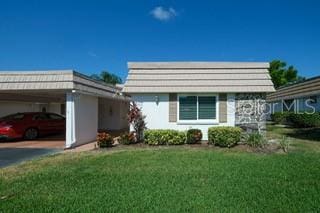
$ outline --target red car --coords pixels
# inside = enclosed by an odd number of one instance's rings
[[[60,133],[65,133],[65,119],[63,116],[53,113],[31,112],[25,113],[18,113],[10,115],[0,118],[0,139],[22,139],[33,140],[39,137],[39,136]]]

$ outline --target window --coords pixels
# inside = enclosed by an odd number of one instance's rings
[[[216,96],[179,96],[179,120],[215,120],[216,118]]]
[[[43,113],[38,113],[40,114],[36,114],[33,118],[33,120],[48,120],[49,119],[47,114]]]
[[[49,118],[52,120],[64,120],[64,117],[61,116],[57,114],[50,114],[52,113],[48,114]]]
[[[180,120],[197,120],[197,96],[183,96],[179,97],[179,110]]]
[[[7,120],[22,120],[24,118],[24,114],[20,113],[16,113],[18,114],[14,114],[6,116],[0,119]]]
[[[216,119],[216,97],[214,96],[202,96],[198,97],[198,103],[199,107],[198,111],[199,114],[198,119]]]

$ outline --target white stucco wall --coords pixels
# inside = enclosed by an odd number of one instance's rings
[[[50,112],[60,114],[61,114],[61,103],[51,103],[50,105],[49,103],[48,112]]]
[[[193,128],[201,129],[203,136],[203,140],[207,140],[208,136],[207,135],[208,128],[214,126],[235,126],[235,94],[228,94],[227,111],[228,115],[227,118],[228,122],[220,124],[220,123],[211,124],[187,123],[189,124],[183,123],[173,122],[169,122],[169,94],[131,94],[133,99],[142,110],[143,114],[146,115],[146,121],[148,129],[166,129],[187,130]],[[156,95],[159,99],[158,105],[156,102]],[[217,110],[217,117],[219,113]]]
[[[91,96],[82,94],[78,94],[74,99],[75,117],[74,116],[75,121],[74,126],[75,124],[74,130],[75,128],[75,141],[76,145],[78,145],[86,143],[92,141],[94,141],[96,138],[98,126],[98,97]]]
[[[7,115],[16,113],[21,112],[40,112],[42,109],[42,107],[46,107],[47,111],[47,112],[51,112],[60,114],[61,108],[60,109],[61,103],[38,104],[30,102],[24,102],[0,101],[0,117],[6,116]]]
[[[128,102],[121,100],[99,98],[99,108],[98,127],[99,129],[114,130],[119,130],[126,129],[129,127],[127,119],[127,113],[129,109],[129,102]]]
[[[11,102],[0,102],[0,117],[2,117],[11,114],[19,112],[35,112],[39,110],[39,106],[35,104],[31,103],[27,103]]]
[[[122,101],[120,104],[120,115],[119,113],[120,120],[120,124],[119,122],[120,126],[120,129],[129,129],[128,114],[128,113],[130,109],[130,102],[128,101]]]

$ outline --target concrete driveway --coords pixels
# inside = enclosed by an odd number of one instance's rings
[[[0,142],[0,168],[3,167],[18,163],[38,157],[55,153],[60,152],[64,150],[65,141],[62,138],[44,138],[33,141],[28,141],[6,142]]]

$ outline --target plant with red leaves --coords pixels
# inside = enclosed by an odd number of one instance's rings
[[[113,143],[113,139],[112,136],[105,132],[101,132],[103,133],[98,133],[97,138],[97,143],[100,148],[111,147],[112,147]]]
[[[145,117],[142,113],[140,108],[139,108],[135,102],[132,102],[130,105],[130,109],[128,115],[128,120],[130,124],[131,125],[132,125],[135,132],[136,132],[136,136],[137,142],[140,142],[143,138],[143,130],[147,129],[146,128]]]

